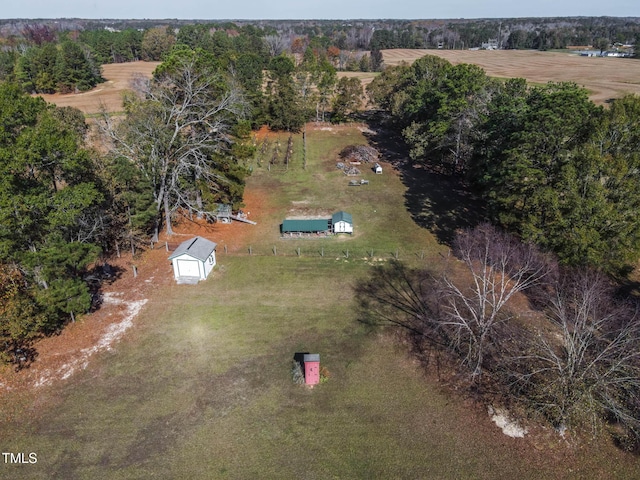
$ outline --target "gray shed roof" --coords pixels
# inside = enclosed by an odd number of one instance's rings
[[[169,260],[177,257],[183,254],[189,255],[201,261],[206,261],[207,259],[216,248],[218,244],[199,236],[185,241],[180,244],[173,253],[169,256]]]
[[[343,211],[339,211],[339,212],[334,213],[332,217],[332,222],[334,225],[340,221],[344,221],[350,224],[353,224],[352,215],[348,213]]]

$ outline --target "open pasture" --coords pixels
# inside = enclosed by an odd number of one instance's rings
[[[523,50],[434,50],[412,49],[393,49],[382,51],[385,65],[398,65],[404,62],[409,64],[427,54],[441,57],[455,64],[466,63],[475,64],[484,69],[489,76],[503,78],[525,78],[529,83],[544,84],[551,81],[555,82],[570,81],[589,89],[591,100],[598,104],[602,104],[613,98],[617,98],[629,93],[640,94],[640,61],[635,59],[598,57],[582,57],[578,55],[562,52],[546,52]]]
[[[256,161],[247,185],[246,208],[258,225],[237,224],[216,226],[207,235],[219,242],[218,266],[208,280],[195,286],[178,286],[165,279],[171,273],[163,248],[147,253],[136,282],[129,281],[122,294],[143,292],[148,301],[125,336],[68,377],[36,389],[0,390],[1,451],[37,452],[37,465],[0,465],[0,478],[42,479],[161,478],[208,479],[445,478],[637,478],[639,466],[611,445],[572,444],[549,429],[531,427],[531,434],[521,440],[507,437],[491,421],[483,406],[447,391],[406,352],[408,348],[391,331],[371,330],[358,320],[352,285],[372,267],[365,251],[374,246],[378,264],[388,261],[399,247],[401,258],[414,262],[435,262],[443,250],[431,232],[414,223],[402,177],[385,162],[383,176],[361,170],[370,185],[349,188],[347,177],[335,168],[338,153],[344,146],[366,142],[367,129],[356,126],[308,126],[307,162],[303,161],[301,135],[294,136],[294,156],[286,166],[280,153],[272,164],[274,145],[287,143],[287,136],[268,133],[255,139],[268,142],[259,165]],[[279,238],[279,223],[285,216],[307,214],[342,209],[353,213],[356,234],[329,238],[297,240]],[[295,352],[317,352],[329,373],[327,382],[310,389],[292,384],[290,367]],[[442,193],[421,176],[422,188],[430,195]],[[90,316],[82,321],[87,329],[92,327]],[[320,256],[322,247],[333,255]],[[414,254],[424,249],[424,260]]]
[[[447,248],[437,242],[447,237],[437,230],[461,225],[455,209],[463,207],[442,179],[417,170],[398,172],[382,159],[383,175],[375,175],[363,164],[359,178],[370,180],[368,186],[348,187],[349,178],[335,168],[341,148],[377,137],[364,126],[308,125],[306,158],[303,154],[302,135],[293,135],[293,158],[283,161],[289,135],[268,132],[254,138],[257,146],[265,145],[246,187],[245,208],[257,225],[219,225],[200,233],[219,243],[218,267],[207,281],[195,286],[174,286],[165,252],[156,249],[139,262],[141,277],[113,289],[124,295],[143,294],[147,302],[125,335],[72,372],[41,387],[0,388],[0,448],[5,451],[38,453],[37,465],[0,465],[0,478],[216,478],[242,479],[335,478],[639,478],[640,462],[606,442],[564,439],[550,429],[532,426],[524,439],[507,438],[490,420],[483,406],[448,391],[430,374],[426,375],[392,332],[372,331],[359,322],[352,285],[376,264],[383,264],[395,256],[415,264],[439,261]],[[617,83],[606,79],[620,73],[617,65],[637,65],[631,60],[570,57],[566,54],[531,52],[403,51],[384,52],[387,65],[427,54],[449,55],[449,61],[477,63],[494,77],[524,77],[533,82],[572,80],[585,85],[600,102],[637,87],[639,75]],[[105,65],[104,74],[110,82],[82,95],[50,95],[47,100],[93,114],[103,105],[113,112],[121,110],[121,96],[134,72],[150,75],[156,64]],[[326,215],[339,209],[354,214],[355,235],[283,240],[278,229],[284,217]],[[330,379],[312,390],[292,385],[290,367],[294,352],[319,352]],[[592,67],[606,65],[600,93],[587,84]],[[37,360],[42,364],[78,353],[52,349]],[[571,79],[566,62],[578,60],[588,72],[575,68]],[[89,330],[97,327],[89,315],[76,328]],[[555,62],[555,78],[546,62]],[[41,364],[35,364],[30,375],[34,377]],[[195,233],[186,226],[179,233]]]

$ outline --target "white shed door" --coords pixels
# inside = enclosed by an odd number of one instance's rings
[[[178,266],[179,276],[188,277],[200,277],[199,266],[197,261],[184,260],[180,259],[178,261]]]

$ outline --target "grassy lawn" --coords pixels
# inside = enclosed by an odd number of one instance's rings
[[[406,260],[442,249],[430,233],[416,225],[407,211],[404,194],[406,189],[388,164],[381,162],[384,168],[384,175],[375,175],[370,164],[358,165],[361,175],[348,177],[336,167],[340,151],[349,144],[366,144],[366,139],[357,128],[338,127],[332,130],[316,130],[308,134],[307,167],[303,168],[301,136],[294,137],[294,159],[286,170],[282,160],[268,170],[267,165],[272,156],[273,149],[278,137],[284,151],[288,136],[271,134],[268,151],[261,157],[266,160],[255,166],[247,188],[254,186],[270,193],[265,201],[269,203],[268,215],[260,218],[255,237],[252,241],[252,252],[256,254],[273,254],[273,246],[281,255],[296,255],[299,247],[302,254],[318,256],[323,248],[326,256],[345,256],[348,248],[351,256],[360,257],[371,256],[389,258],[397,253]],[[354,234],[318,239],[281,239],[279,225],[286,216],[323,216],[328,217],[339,209],[353,214]],[[348,185],[351,179],[370,181],[368,185],[353,187]]]
[[[424,382],[419,371],[389,337],[368,331],[354,320],[349,287],[353,278],[366,271],[366,267],[311,258],[229,257],[211,279],[195,287],[167,288],[141,315],[135,335],[101,357],[67,383],[47,392],[40,401],[51,407],[34,421],[10,426],[12,450],[38,452],[38,465],[2,466],[4,473],[20,472],[20,478],[274,478],[507,478],[514,469],[526,472],[521,462],[507,457],[510,449],[485,454],[486,444],[455,416],[462,406],[448,406],[450,400]],[[328,382],[311,390],[291,384],[290,365],[294,352],[320,352],[322,363],[332,373]]]
[[[219,256],[219,265],[210,278],[196,286],[160,286],[135,322],[135,327],[111,351],[93,357],[86,369],[21,403],[19,414],[3,421],[11,407],[8,403],[0,406],[1,451],[38,452],[37,465],[0,465],[0,478],[121,479],[173,478],[178,479],[318,479],[617,478],[637,478],[640,469],[619,452],[567,445],[563,440],[510,439],[502,434],[478,405],[445,393],[428,379],[391,332],[372,331],[357,321],[351,285],[370,270],[369,248],[384,262],[399,248],[400,256],[413,262],[427,261],[442,248],[428,231],[417,227],[404,207],[404,187],[396,175],[362,174],[371,180],[369,187],[347,187],[348,179],[335,168],[336,155],[344,145],[365,141],[356,128],[338,134],[320,130],[310,135],[308,165],[303,171],[299,154],[287,171],[256,166],[248,188],[268,192],[264,214],[249,238],[254,255],[243,252]],[[304,208],[310,211],[343,209],[353,213],[356,235],[314,240],[282,240],[277,226],[290,211]],[[292,384],[290,366],[296,352],[321,353],[321,364],[330,371],[329,381],[310,389]]]

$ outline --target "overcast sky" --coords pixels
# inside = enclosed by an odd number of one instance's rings
[[[163,19],[167,18],[190,19],[380,19],[388,18],[415,19],[452,18],[495,18],[569,16],[640,16],[640,2],[635,0],[485,0],[316,0],[139,0],[4,0],[0,13],[1,18],[94,18]]]

